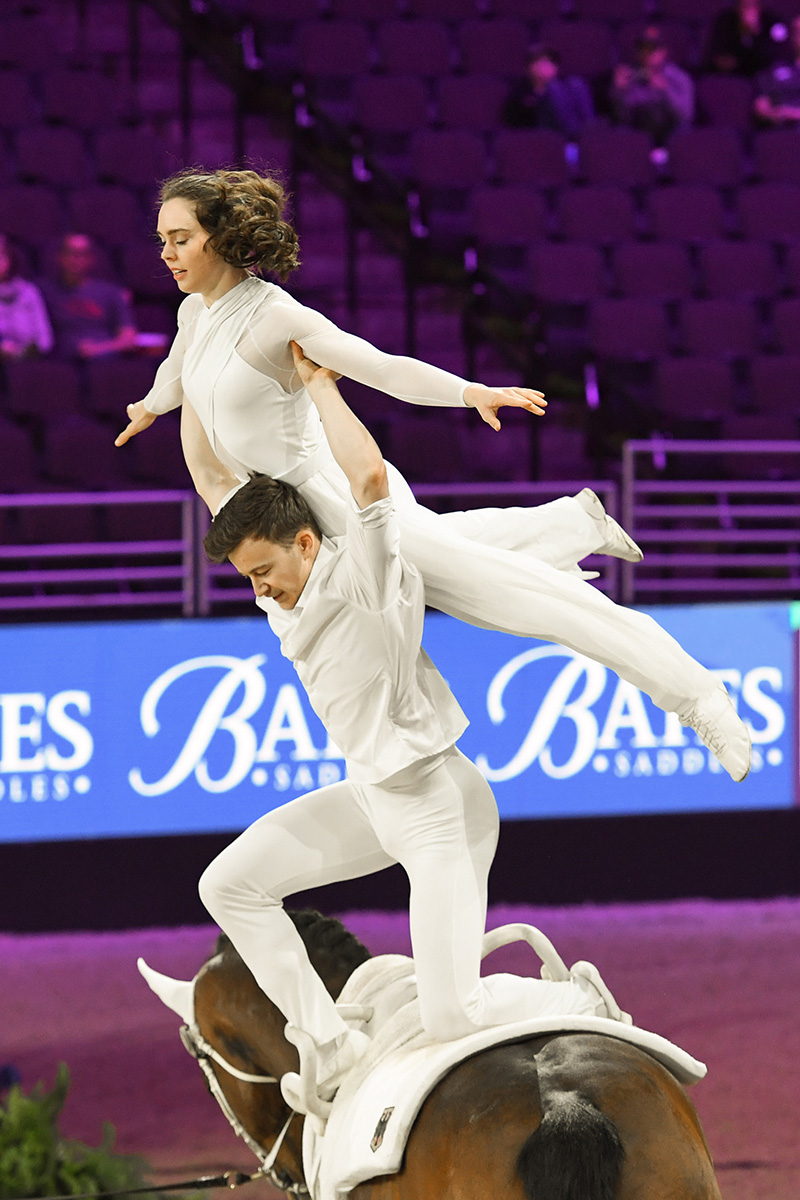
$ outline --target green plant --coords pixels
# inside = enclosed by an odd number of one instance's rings
[[[101,1144],[95,1149],[75,1140],[65,1139],[58,1130],[57,1119],[69,1090],[70,1078],[67,1065],[60,1063],[54,1089],[47,1093],[39,1082],[28,1096],[16,1085],[11,1088],[4,1103],[0,1105],[0,1200],[54,1196],[73,1196],[85,1193],[120,1191],[147,1185],[142,1175],[147,1166],[139,1158],[112,1153],[116,1130],[108,1123],[104,1124]]]

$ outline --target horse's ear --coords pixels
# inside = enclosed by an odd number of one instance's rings
[[[180,1016],[186,1024],[194,1025],[194,981],[182,981],[171,978],[154,970],[141,957],[137,959],[138,969],[150,987],[162,1001],[168,1007]]]

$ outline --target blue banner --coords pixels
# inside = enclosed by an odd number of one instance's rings
[[[0,842],[240,830],[264,812],[300,794],[344,777],[340,752],[329,741],[264,618],[0,627]],[[491,780],[503,816],[517,818],[787,807],[793,802],[794,708],[793,637],[788,604],[663,607],[652,613],[693,654],[723,679],[754,734],[754,765],[748,781],[735,786],[692,733],[602,666],[551,644],[474,629],[439,614],[428,615],[424,643],[472,721],[460,744]]]

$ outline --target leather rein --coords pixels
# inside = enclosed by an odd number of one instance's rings
[[[309,1189],[305,1183],[294,1183],[284,1170],[275,1167],[276,1160],[292,1121],[298,1114],[292,1110],[272,1146],[268,1152],[250,1135],[234,1112],[221,1087],[209,1060],[213,1061],[230,1075],[247,1083],[280,1085],[279,1077],[247,1073],[233,1066],[202,1036],[197,1025],[183,1024],[179,1030],[184,1047],[197,1061],[205,1076],[208,1087],[234,1131],[257,1157],[261,1165],[255,1177],[266,1177],[278,1190],[291,1194],[307,1194]]]

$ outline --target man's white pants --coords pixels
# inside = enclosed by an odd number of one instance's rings
[[[390,487],[401,532],[401,553],[419,570],[424,580],[426,603],[473,625],[555,642],[603,664],[647,694],[661,709],[683,713],[715,688],[717,680],[648,615],[617,605],[576,573],[576,564],[603,544],[602,529],[571,496],[532,508],[483,509],[439,515],[417,503],[404,478],[388,463]],[[342,533],[349,492],[346,478],[334,462],[298,486],[327,534]]]
[[[476,766],[453,747],[374,786],[344,781],[305,795],[260,818],[213,861],[200,879],[200,895],[208,911],[231,939],[260,986],[290,1023],[308,1032],[321,1047],[347,1030],[318,974],[312,969],[303,942],[280,903],[285,896],[312,887],[363,876],[399,861],[410,880],[410,929],[423,1027],[433,1037],[446,1040],[489,1026],[530,1016],[596,1012],[597,996],[580,981],[557,983],[508,975],[480,979],[480,956],[486,916],[488,874],[496,846],[499,822],[493,793]]]

